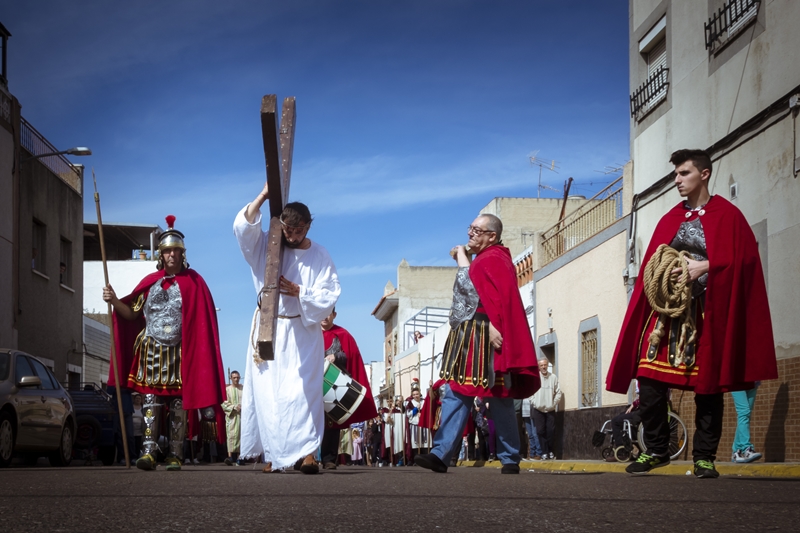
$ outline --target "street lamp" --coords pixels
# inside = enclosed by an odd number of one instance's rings
[[[31,156],[21,160],[21,162],[25,162],[33,159],[37,159],[45,157],[61,155],[86,156],[92,155],[92,151],[87,147],[74,147],[63,151],[53,152],[36,155]]]

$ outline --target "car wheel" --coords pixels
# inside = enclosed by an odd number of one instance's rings
[[[12,418],[8,413],[2,412],[0,415],[0,467],[7,467],[10,463],[13,456],[15,437],[15,430]]]
[[[96,447],[100,442],[102,431],[102,427],[100,423],[94,416],[88,415],[80,415],[77,419],[77,424],[76,437],[74,445],[74,449],[88,449]]]
[[[68,466],[72,459],[73,435],[71,423],[68,419],[63,427],[59,448],[51,453],[49,456],[50,465],[61,467]]]

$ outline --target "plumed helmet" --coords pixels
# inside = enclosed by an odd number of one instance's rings
[[[411,388],[412,393],[415,390],[419,391],[420,390],[420,386],[419,379],[417,378],[414,378],[412,379]]]
[[[184,240],[184,234],[178,230],[174,229],[174,225],[176,218],[174,215],[169,215],[165,218],[168,228],[168,229],[160,235],[158,249],[160,251],[167,248],[180,248],[185,250]]]

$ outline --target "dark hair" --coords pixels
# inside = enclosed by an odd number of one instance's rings
[[[292,226],[298,226],[312,222],[312,217],[309,208],[304,204],[300,202],[292,202],[285,205],[280,218],[284,224]]]
[[[497,237],[497,241],[500,241],[502,236],[503,226],[502,222],[499,217],[491,214],[482,214],[478,216],[487,220],[486,228],[490,231],[496,233]]]
[[[231,377],[234,373],[240,376],[241,378],[241,374],[236,370],[233,370],[231,373]]]
[[[698,149],[681,149],[672,153],[669,162],[677,167],[689,161],[701,172],[704,170],[709,169],[709,176],[712,171],[712,164],[710,156],[706,151]]]

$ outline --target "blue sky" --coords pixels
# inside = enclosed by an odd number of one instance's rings
[[[250,273],[230,229],[235,213],[260,191],[265,178],[259,111],[263,94],[297,97],[297,123],[290,199],[307,203],[316,219],[309,237],[328,248],[337,266],[342,284],[338,323],[353,333],[366,360],[382,359],[383,327],[370,314],[403,257],[412,265],[450,265],[449,248],[465,240],[465,228],[483,206],[496,196],[536,196],[537,170],[527,162],[533,150],[560,162],[560,174],[543,174],[546,183],[559,189],[570,175],[576,179],[572,192],[589,195],[615,177],[596,172],[629,160],[628,21],[628,0],[427,1],[337,0],[274,2],[193,0],[114,2],[106,0],[3,2],[0,20],[12,34],[8,47],[9,89],[21,102],[23,115],[57,147],[90,146],[94,156],[73,159],[96,171],[105,222],[163,224],[164,215],[173,214],[186,237],[189,261],[206,279],[218,304],[224,365],[242,369],[255,297]],[[97,219],[88,181],[84,219]]]

